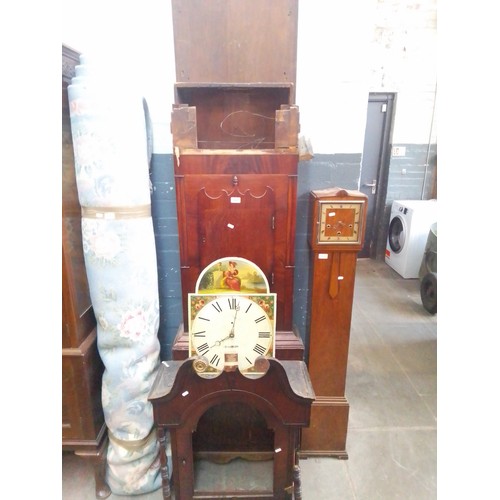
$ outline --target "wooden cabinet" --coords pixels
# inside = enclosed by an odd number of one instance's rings
[[[292,89],[291,102],[295,99],[298,11],[298,0],[230,0],[206,2],[198,0],[172,0],[172,11],[176,72],[176,82],[209,82],[246,84],[250,83],[257,88],[260,83],[268,85],[270,82],[287,84]]]
[[[101,383],[104,367],[98,352],[96,322],[91,303],[83,255],[81,228],[81,215],[76,185],[67,88],[74,73],[74,68],[79,62],[79,53],[63,45],[62,50],[62,448],[92,460],[94,466],[96,483],[96,497],[105,499],[111,492],[104,479],[105,454],[107,443],[106,427],[101,402]]]
[[[333,188],[311,192],[311,267],[312,271],[311,288],[311,314],[308,367],[316,398],[311,411],[311,425],[302,432],[301,456],[333,456],[347,459],[346,444],[348,426],[349,406],[345,393],[347,367],[357,255],[363,245],[368,199],[363,193]]]

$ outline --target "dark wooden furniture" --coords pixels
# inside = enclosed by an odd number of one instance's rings
[[[154,418],[161,446],[163,490],[164,499],[170,498],[169,476],[165,456],[165,432],[169,430],[172,448],[173,486],[176,500],[186,500],[196,498],[257,498],[280,499],[291,498],[300,499],[300,478],[297,454],[301,429],[309,424],[310,410],[314,395],[305,363],[301,361],[281,361],[270,357],[268,371],[263,377],[255,379],[246,378],[237,371],[224,371],[220,376],[210,379],[201,378],[193,369],[193,360],[163,362],[148,398],[153,404]],[[268,491],[203,491],[195,490],[195,472],[193,442],[200,431],[199,423],[207,413],[219,405],[228,404],[244,405],[261,416],[272,439],[266,451],[273,460],[273,488]],[[236,418],[225,434],[241,431],[242,423]]]
[[[97,349],[97,337],[96,322],[91,303],[83,255],[81,229],[81,214],[76,185],[67,89],[79,60],[79,53],[63,45],[62,50],[62,448],[66,451],[74,451],[77,455],[90,459],[94,465],[97,498],[106,498],[112,493],[105,481],[105,462],[107,443],[107,434],[101,402],[101,383],[104,367]]]
[[[308,367],[316,396],[312,409],[310,427],[302,433],[300,456],[331,456],[347,459],[346,444],[349,410],[349,404],[345,396],[345,388],[355,277],[357,254],[363,246],[367,197],[363,193],[334,188],[330,190],[312,191],[311,196],[312,212],[310,235],[312,268],[311,299],[311,314]],[[327,242],[319,244],[316,236],[320,219],[319,211],[321,202],[331,202],[340,206],[361,204],[361,209],[357,241]],[[353,222],[353,214],[344,214],[344,220]],[[337,228],[333,227],[327,230],[327,234],[336,234]],[[344,226],[341,222],[338,226],[338,232],[342,235]]]
[[[183,316],[172,350],[174,361],[188,358],[188,293],[194,292],[197,279],[206,266],[218,259],[234,256],[251,260],[265,273],[272,292],[277,292],[276,357],[281,360],[304,360],[304,345],[293,324],[293,291],[299,121],[298,107],[294,104],[295,96],[298,0],[230,0],[223,2],[200,2],[196,0],[172,0],[176,78],[171,123],[174,153],[174,170],[179,238]],[[212,436],[220,437],[226,424],[226,409],[212,415],[208,429],[195,443],[196,453],[217,452]],[[266,433],[249,423],[253,433],[262,435],[261,449],[267,446]],[[243,451],[245,442],[235,438],[231,446],[236,454]],[[246,408],[239,412],[243,420]]]

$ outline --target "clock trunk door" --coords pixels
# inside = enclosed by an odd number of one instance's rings
[[[204,186],[197,192],[198,216],[198,251],[200,268],[203,268],[212,262],[225,256],[236,256],[245,258],[254,262],[260,267],[269,279],[273,271],[274,259],[274,232],[275,198],[273,189],[261,182],[251,182],[243,180],[236,185],[228,188],[227,184],[222,187],[220,179],[208,178]]]

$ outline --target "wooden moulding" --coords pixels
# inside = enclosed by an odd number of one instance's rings
[[[289,148],[291,147],[296,148],[298,145],[298,135],[300,130],[299,121],[299,112],[297,106],[282,105],[280,110],[276,110],[275,127],[275,148]]]
[[[173,145],[180,148],[197,148],[198,144],[196,114],[196,107],[183,104],[173,106],[171,117],[171,131],[173,138]]]

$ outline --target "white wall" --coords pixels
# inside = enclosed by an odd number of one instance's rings
[[[338,2],[325,2],[321,0],[299,1],[298,55],[297,62],[297,101],[300,111],[301,133],[310,139],[315,153],[362,153],[364,137],[368,96],[368,45],[370,38],[370,14],[373,8],[373,0],[361,0]]]
[[[360,153],[363,148],[368,92],[393,92],[397,94],[396,110],[392,137],[393,143],[425,144],[436,143],[437,47],[437,0],[358,0],[328,3],[320,0],[299,1],[298,67],[297,76],[297,101],[301,114],[301,130],[304,135],[309,136],[315,153]]]
[[[436,73],[434,56],[436,40],[436,0],[357,0],[327,3],[323,0],[300,0],[299,10],[296,102],[300,110],[301,134],[309,138],[315,153],[361,153],[363,148],[368,93],[377,91],[398,93],[393,143],[426,143],[435,130],[431,125],[434,107]],[[83,53],[108,59],[110,64],[116,66],[116,83],[122,78],[134,78],[148,101],[153,124],[155,153],[171,153],[170,116],[175,78],[171,6],[169,0],[148,0],[131,4],[118,0],[65,0],[62,4],[63,13],[62,42]]]
[[[393,136],[393,143],[408,143],[425,144],[429,141],[436,143],[435,110],[437,72],[437,0],[381,0],[377,1],[373,12],[371,37],[369,45],[369,84],[371,92],[397,92],[396,112]]]
[[[90,57],[109,60],[109,65],[116,67],[116,80],[110,84],[119,85],[120,80],[125,78],[134,79],[147,101],[153,124],[154,153],[172,153],[172,144],[170,130],[170,114],[173,101],[173,88],[175,77],[171,7],[170,0],[145,0],[141,2],[124,2],[120,0],[65,0],[62,4],[63,15],[62,38],[63,43]]]

